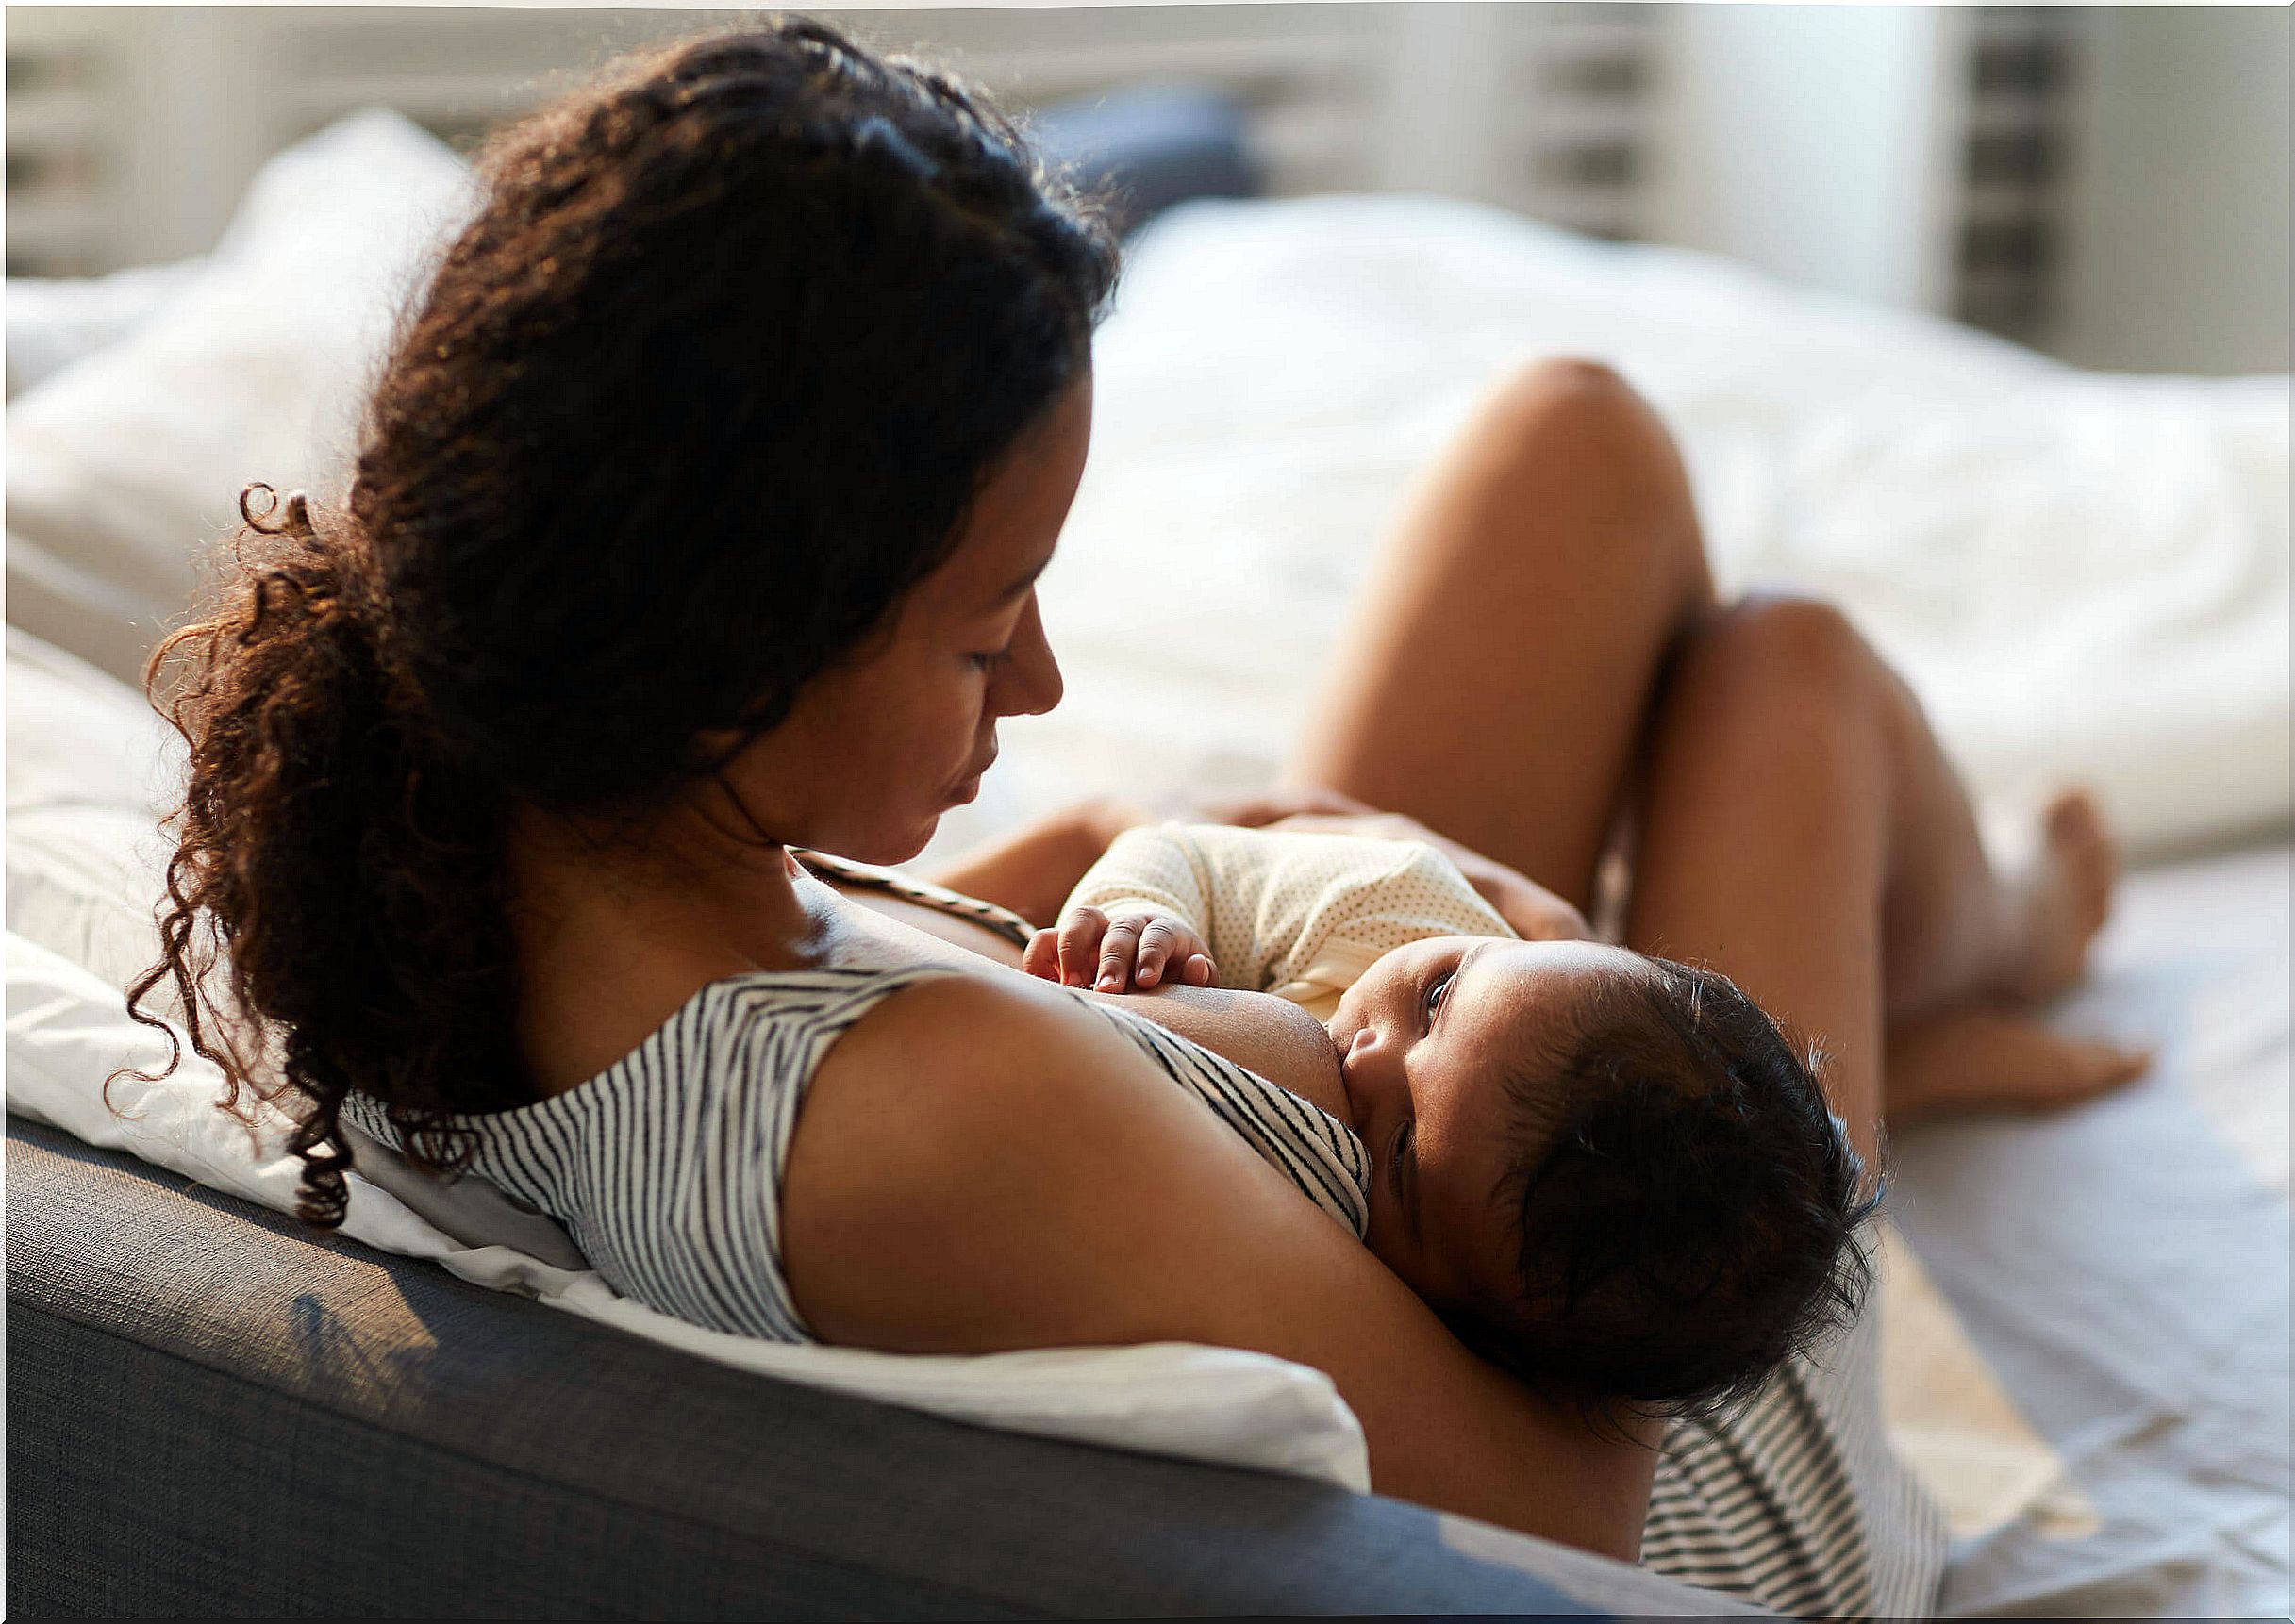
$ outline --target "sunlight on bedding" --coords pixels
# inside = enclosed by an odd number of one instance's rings
[[[1954,1312],[1891,1224],[1883,1226],[1881,1308],[1883,1328],[1882,1384],[1884,1410],[1892,1442],[1943,1508],[1956,1541],[1993,1532],[2022,1516],[2051,1538],[2078,1538],[2101,1530],[2097,1510],[2068,1479],[2066,1464],[2021,1413],[1971,1342]]]

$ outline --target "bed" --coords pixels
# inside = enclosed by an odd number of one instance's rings
[[[1186,203],[1136,238],[1115,311],[1098,341],[1095,449],[1042,604],[1070,687],[1056,712],[1007,723],[1000,769],[937,837],[933,855],[1080,793],[1256,787],[1271,774],[1385,514],[1484,389],[1536,355],[1597,355],[1620,367],[1681,433],[1724,588],[1785,579],[1834,594],[1913,679],[1988,814],[2005,820],[2048,784],[2094,784],[2139,859],[2089,982],[2055,1011],[2065,1025],[2159,1043],[2154,1074],[2124,1094],[2058,1117],[1956,1121],[1901,1135],[1885,1301],[1888,1404],[1899,1447],[1948,1506],[1956,1537],[1940,1607],[1946,1616],[2280,1616],[2289,1607],[2287,381],[2090,375],[1929,318],[1838,302],[1688,253],[1599,244],[1469,204],[1403,195]],[[325,484],[391,298],[468,199],[457,164],[408,124],[374,112],[274,159],[207,260],[106,285],[10,289],[8,443],[10,1106],[228,1190],[273,1201],[277,1181],[158,1111],[141,1139],[84,1114],[95,1049],[57,1067],[52,1000],[18,1001],[36,956],[109,994],[135,960],[170,761],[118,685],[195,582],[194,544],[221,531],[241,480]],[[1270,1424],[1263,1455],[1238,1455],[1120,1433],[1110,1441],[1359,1486],[1326,1406],[1318,1421]],[[1637,1610],[1696,1609],[1694,1598],[1600,1592]],[[1442,1537],[1471,1553],[1505,1537],[1458,1524]],[[496,1281],[548,1295],[550,1280],[519,1265]],[[1296,1371],[1271,1387],[1278,1409],[1313,1386]]]

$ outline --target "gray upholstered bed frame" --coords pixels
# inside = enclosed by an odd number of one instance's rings
[[[12,1117],[8,1135],[8,1601],[14,1616],[328,1616],[723,1618],[1262,1616],[1298,1613],[1706,1611],[1693,1592],[1580,1553],[1477,1528],[1472,1555],[1432,1512],[1297,1480],[991,1432],[721,1367],[347,1240],[313,1241],[286,1218]]]

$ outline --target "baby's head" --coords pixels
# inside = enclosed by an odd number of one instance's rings
[[[1343,996],[1330,1023],[1354,1120],[1372,1163],[1368,1245],[1479,1352],[1532,1381],[1671,1413],[1702,1413],[1751,1393],[1781,1360],[1855,1311],[1870,1275],[1854,1233],[1875,1207],[1861,1165],[1805,1062],[1764,1012],[1721,975],[1589,942],[1439,936],[1387,953]]]

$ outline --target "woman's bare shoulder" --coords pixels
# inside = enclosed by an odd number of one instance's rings
[[[1603,1440],[1469,1354],[1375,1258],[1158,1071],[1113,1025],[1056,986],[943,977],[900,991],[855,1026],[817,1071],[782,1184],[783,1258],[799,1308],[825,1340],[898,1351],[973,1352],[1034,1347],[1184,1341],[1256,1350],[1325,1370],[1365,1426],[1375,1488],[1588,1548],[1630,1556],[1637,1546],[1650,1476],[1647,1456]]]
[[[1137,1049],[1070,992],[1014,977],[936,976],[889,995],[839,1041],[813,1075],[782,1184],[784,1253],[792,1289],[809,1323],[828,1340],[913,1351],[969,1351],[1112,1337],[1087,1302],[1034,1303],[990,1291],[986,1301],[951,1263],[1004,1248],[1009,1235],[1035,1234],[1067,1197],[1063,1186],[1082,1170],[1105,1167],[1119,1147],[1169,1163],[1206,1157],[1245,1180],[1265,1171],[1234,1136],[1156,1072]]]

